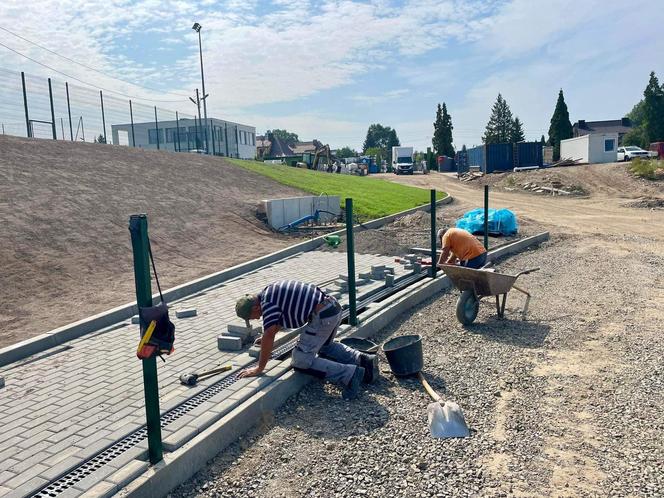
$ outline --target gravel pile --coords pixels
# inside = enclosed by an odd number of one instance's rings
[[[558,236],[537,251],[530,251],[499,264],[500,271],[510,272],[538,265],[542,269],[519,280],[534,295],[526,322],[519,318],[524,300],[516,291],[508,296],[505,320],[496,319],[494,301],[484,300],[476,324],[464,330],[454,316],[456,292],[441,295],[406,314],[376,339],[383,341],[390,336],[418,333],[424,337],[425,377],[443,397],[460,403],[472,432],[470,439],[434,440],[429,436],[426,415],[428,397],[416,379],[394,379],[385,361],[383,378],[354,402],[342,402],[338,388],[315,381],[192,478],[170,494],[174,497],[194,496],[219,497],[254,496],[266,497],[449,496],[661,496],[664,492],[664,452],[661,435],[664,428],[662,317],[664,265],[660,254],[625,249],[645,246],[643,240],[599,235],[591,239]]]

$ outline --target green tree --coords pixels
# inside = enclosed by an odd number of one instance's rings
[[[549,145],[553,145],[554,149],[553,156],[554,161],[560,160],[560,141],[571,138],[573,134],[572,125],[570,121],[568,109],[564,99],[562,88],[559,93],[556,105],[550,122],[549,135]]]
[[[482,139],[484,144],[505,143],[509,143],[512,134],[513,122],[512,114],[508,104],[499,92],[499,94],[492,108],[492,112],[483,137]]]
[[[632,128],[629,132],[624,135],[622,139],[621,145],[628,146],[630,145],[637,146],[646,150],[648,149],[649,145],[649,141],[648,136],[645,130],[644,126],[638,126]]]
[[[443,103],[441,108],[440,102],[437,107],[436,115],[436,119],[434,123],[434,132],[432,140],[433,149],[436,155],[454,156],[454,152],[452,132],[453,128],[451,117],[448,113],[445,102]]]
[[[543,148],[546,144],[546,142],[545,137],[546,136],[542,135],[540,140],[540,144]]]
[[[342,158],[355,157],[359,155],[358,152],[348,146],[344,146],[336,151],[336,156],[340,158]]]
[[[397,131],[388,126],[387,127],[380,124],[371,124],[368,129],[366,138],[363,147],[363,153],[368,154],[368,150],[375,148],[380,149],[380,156],[388,159],[389,164],[391,161],[391,150],[393,146],[397,146],[401,145],[396,132]]]
[[[644,90],[643,109],[644,120],[643,124],[646,137],[649,142],[664,141],[664,89],[660,84],[654,72],[651,72],[648,84]]]
[[[515,117],[512,123],[512,129],[510,135],[510,143],[516,143],[521,142],[525,140],[525,136],[522,123],[518,117]]]
[[[272,130],[268,130],[265,135],[272,135],[276,137],[280,140],[284,142],[288,145],[291,145],[297,142],[299,142],[299,138],[297,134],[288,131],[284,129],[276,129]]]
[[[105,144],[107,143],[106,139],[103,134],[101,134],[93,140],[96,143]]]

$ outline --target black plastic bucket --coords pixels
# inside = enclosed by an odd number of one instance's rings
[[[347,346],[364,353],[374,354],[378,350],[378,345],[371,341],[372,340],[351,337],[340,339],[341,343]]]
[[[382,348],[386,356],[391,369],[394,374],[398,376],[406,376],[416,374],[422,370],[423,366],[422,339],[421,335],[407,335],[394,338],[383,344]]]

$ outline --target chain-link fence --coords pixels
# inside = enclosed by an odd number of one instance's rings
[[[219,156],[245,157],[248,151],[240,151],[240,142],[245,135],[251,137],[242,144],[255,145],[254,128],[214,119],[203,120],[200,115],[169,109],[165,109],[138,99],[124,98],[103,90],[70,84],[66,81],[40,77],[0,68],[0,133],[14,136],[83,142],[94,142],[133,147],[181,152],[205,152]],[[181,108],[195,106],[184,99]]]

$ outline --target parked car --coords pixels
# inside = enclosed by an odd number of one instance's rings
[[[619,147],[617,150],[617,160],[620,161],[630,161],[630,160],[638,157],[645,158],[650,158],[649,152],[635,146],[627,146],[625,147]]]

